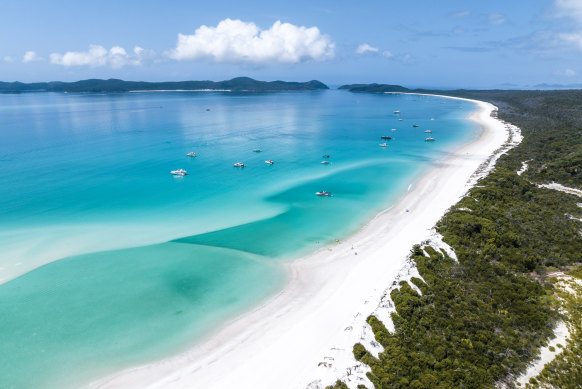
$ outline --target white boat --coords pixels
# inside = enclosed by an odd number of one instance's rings
[[[187,156],[191,157],[195,157],[197,156],[194,152],[190,152],[186,154]]]
[[[318,196],[328,197],[332,197],[334,196],[330,193],[326,191],[322,191],[314,193]]]
[[[426,139],[425,137],[425,141],[435,141],[435,138],[431,137],[427,137]]]
[[[261,152],[262,150],[258,148],[256,148],[252,150],[254,151],[252,152]]]
[[[238,163],[234,163],[233,166],[236,167],[245,167],[244,163],[240,162],[236,162]]]
[[[380,143],[379,146],[382,147],[388,147],[388,144],[386,143]]]
[[[326,160],[322,161],[321,160],[321,164],[329,164],[329,161],[324,161]]]
[[[394,114],[399,114],[402,112],[398,110],[396,110],[395,109]]]
[[[178,169],[178,170],[171,171],[171,174],[177,176],[184,176],[188,174],[186,170],[182,169]]]
[[[397,119],[400,121],[403,121],[403,119],[401,118]]]
[[[266,164],[273,165],[274,163],[274,161],[272,160],[266,160],[265,162]]]
[[[397,131],[397,129],[393,128],[392,131]]]
[[[417,124],[413,124],[413,128],[414,127],[416,128],[420,126]]]
[[[428,129],[423,132],[427,133],[431,133],[433,132],[429,129]]]

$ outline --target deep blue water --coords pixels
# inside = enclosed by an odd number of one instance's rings
[[[72,387],[120,369],[162,358],[187,348],[222,323],[280,290],[286,279],[281,263],[356,231],[375,214],[393,204],[419,174],[456,147],[477,137],[479,129],[465,118],[475,107],[472,103],[427,96],[354,94],[343,91],[327,91],[253,94],[196,92],[101,94],[68,94],[36,93],[0,96],[0,283],[0,345],[0,386],[9,388]],[[176,178],[168,172],[182,167],[190,175]],[[323,189],[333,193],[333,198],[320,198],[313,194]],[[391,136],[388,147],[379,147],[381,135]],[[321,164],[323,154],[330,154],[329,165]],[[244,169],[232,167],[238,160],[247,164]],[[184,155],[192,150],[198,155],[195,159]],[[263,162],[269,158],[276,162],[271,167]],[[436,142],[424,142],[430,134]]]

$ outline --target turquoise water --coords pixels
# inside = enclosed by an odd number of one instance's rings
[[[228,319],[279,291],[286,279],[282,263],[356,231],[378,212],[394,203],[420,173],[456,147],[478,136],[478,128],[464,118],[476,107],[471,103],[434,97],[403,95],[365,95],[334,90],[312,92],[265,94],[210,93],[48,94],[0,95],[0,283],[0,386],[11,388],[71,388],[115,371],[168,356],[187,348]],[[190,175],[173,178],[168,171],[184,167]],[[386,149],[379,146],[381,134],[393,137]],[[319,198],[313,193],[324,189],[334,194],[334,198]],[[437,142],[424,142],[429,127]],[[321,164],[323,154],[331,154],[328,165]],[[242,169],[231,166],[239,160],[248,166]],[[195,159],[184,156],[190,150],[198,153]],[[272,167],[263,163],[267,158],[276,161]]]

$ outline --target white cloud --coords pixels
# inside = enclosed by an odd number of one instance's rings
[[[376,53],[380,50],[376,47],[373,47],[366,43],[362,43],[364,44],[361,44],[357,47],[356,52],[358,54],[364,54],[368,52]]]
[[[582,24],[582,2],[579,0],[556,0],[555,4],[558,11],[558,15],[570,17],[576,20]]]
[[[10,56],[4,56],[3,59],[4,62],[10,63],[14,62],[14,58]]]
[[[564,74],[568,77],[572,77],[576,75],[577,74],[574,70],[570,69],[566,69],[564,72]]]
[[[502,24],[506,22],[506,19],[504,15],[497,13],[492,13],[488,15],[489,21],[492,24]]]
[[[582,49],[582,1],[578,0],[556,0],[555,4],[558,16],[573,19],[574,25],[570,32],[559,34],[558,37],[563,41],[571,45],[577,46],[581,51]]]
[[[578,48],[582,50],[582,31],[578,32],[570,33],[565,33],[559,34],[560,39],[561,39],[567,43],[572,44],[576,46],[578,46]]]
[[[458,18],[462,18],[466,17],[470,15],[470,11],[468,10],[463,10],[465,11],[460,11],[452,14],[452,16]]]
[[[394,54],[387,50],[383,51],[382,55],[387,58],[391,58],[394,57]]]
[[[24,63],[36,62],[45,60],[43,59],[45,58],[40,57],[33,51],[27,51],[24,55],[22,61]]]
[[[289,23],[275,22],[268,30],[262,30],[253,23],[249,23],[238,20],[226,19],[218,23],[217,27],[202,26],[197,29],[193,35],[179,34],[176,47],[167,54],[172,58],[178,60],[187,60],[210,59],[217,62],[279,63],[297,63],[309,60],[321,61],[332,58],[334,54],[335,45],[329,36],[322,34],[317,27],[299,27]]]
[[[140,65],[143,58],[148,52],[148,51],[138,46],[134,47],[133,54],[129,54],[123,47],[115,46],[108,50],[99,45],[90,45],[89,51],[79,52],[70,51],[63,54],[53,52],[50,56],[50,63],[67,67],[78,66],[86,66],[95,67],[110,66],[113,68],[120,68],[127,65]]]

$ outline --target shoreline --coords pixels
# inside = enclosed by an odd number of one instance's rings
[[[381,303],[386,293],[404,267],[409,272],[416,269],[406,268],[408,254],[413,245],[430,238],[432,228],[450,207],[459,201],[480,177],[489,171],[507,143],[511,127],[490,115],[497,109],[492,104],[462,98],[479,106],[468,118],[481,125],[482,131],[478,139],[454,151],[412,183],[407,193],[391,208],[380,213],[360,230],[343,241],[286,264],[291,278],[283,290],[262,305],[230,322],[192,349],[176,356],[146,365],[123,371],[89,384],[88,388],[174,388],[191,387],[218,388],[242,387],[265,388],[321,388],[346,375],[346,369],[361,368],[352,356],[352,345],[361,340],[366,328],[365,320]],[[433,95],[448,99],[461,99],[446,96]]]

